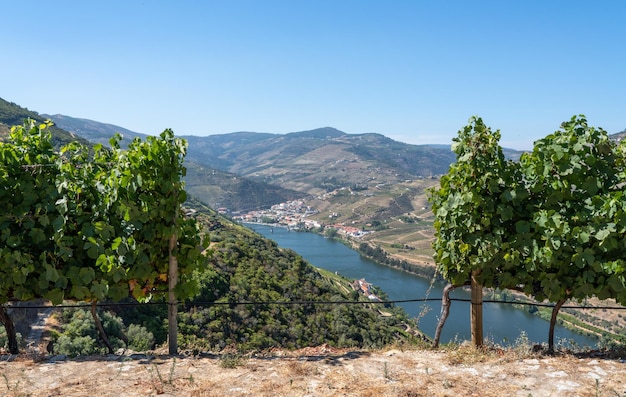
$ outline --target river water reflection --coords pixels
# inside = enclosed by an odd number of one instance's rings
[[[427,298],[441,298],[443,283],[435,283],[431,286],[431,281],[405,272],[380,265],[363,257],[357,252],[334,240],[312,233],[293,232],[281,227],[273,227],[256,224],[245,225],[262,235],[275,241],[280,247],[292,249],[314,266],[334,272],[353,279],[363,278],[383,290],[391,300],[407,300]],[[507,305],[491,303],[483,303],[484,336],[493,342],[507,345],[513,344],[524,331],[531,342],[538,343],[547,343],[549,323],[541,318]],[[442,333],[442,342],[447,342],[454,339],[467,340],[471,338],[469,326],[469,303],[453,301],[449,315]],[[429,336],[433,337],[442,304],[438,301],[428,302],[411,302],[398,304],[411,316],[418,318],[420,329]],[[596,346],[597,339],[578,334],[557,325],[555,332],[555,341],[572,341],[579,346]],[[457,290],[450,295],[454,298],[469,298],[469,292],[465,290]]]

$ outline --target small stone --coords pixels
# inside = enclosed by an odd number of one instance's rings
[[[67,360],[67,356],[65,354],[61,354],[59,355],[55,355],[48,359],[48,362],[53,363],[60,362],[58,361],[63,361]]]

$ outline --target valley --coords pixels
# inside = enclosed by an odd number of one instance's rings
[[[0,397],[106,396],[221,397],[488,397],[503,396],[626,397],[626,81],[623,77],[626,1],[445,2],[427,1],[156,1],[7,1],[1,9],[4,57],[0,78]]]
[[[191,196],[229,216],[242,220],[280,223],[293,228],[306,228],[314,232],[335,235],[360,253],[385,264],[429,278],[435,274],[435,265],[432,259],[433,217],[427,198],[427,190],[438,185],[440,175],[445,174],[454,157],[449,145],[407,145],[374,133],[348,134],[330,127],[283,134],[243,132],[202,137],[186,136],[189,146],[185,162],[187,168],[186,189]],[[3,102],[1,115],[6,123],[19,117],[52,118],[62,130],[64,139],[78,138],[105,144],[118,131],[126,137],[121,143],[146,136],[112,125],[60,115],[41,115]],[[585,324],[614,332],[624,327],[622,316],[608,315],[602,310],[596,310],[593,314],[577,315],[570,322],[574,328]],[[506,157],[517,159],[521,152],[505,150]]]
[[[378,184],[358,190],[342,188],[308,198],[274,205],[270,208],[234,214],[233,219],[244,222],[253,222],[275,224],[293,229],[299,229],[324,234],[337,232],[338,236],[354,244],[355,250],[363,242],[382,249],[393,257],[419,265],[433,268],[431,241],[433,237],[432,217],[427,198],[427,190],[438,183],[437,178],[422,178],[415,180],[408,180],[394,184]]]
[[[354,249],[378,262],[429,278],[435,275],[435,264],[432,258],[433,215],[428,202],[428,190],[438,185],[440,176],[446,173],[455,156],[448,145],[410,145],[394,141],[379,134],[348,134],[330,127],[284,134],[242,132],[204,137],[186,136],[189,141],[187,191],[207,204],[236,219],[280,223],[293,228],[304,227],[318,233],[335,233]],[[600,329],[610,340],[614,339],[615,331],[626,328],[625,319],[605,310],[571,310],[560,320],[572,329],[583,328],[590,332]],[[56,115],[54,119],[77,134],[102,139],[104,131],[109,134],[115,126],[93,129],[95,122],[89,121],[89,133],[78,127],[75,119]],[[516,160],[521,155],[520,151],[504,149],[506,158]],[[294,201],[300,209],[294,214],[285,209]],[[611,136],[616,140],[621,139],[623,132]],[[526,299],[522,294],[517,299]]]

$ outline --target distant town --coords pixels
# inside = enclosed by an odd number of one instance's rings
[[[256,210],[234,216],[233,219],[244,223],[253,223],[274,224],[294,230],[316,230],[322,232],[329,229],[335,229],[337,233],[348,237],[359,238],[367,234],[373,232],[341,224],[324,224],[308,217],[319,214],[319,211],[307,205],[304,200],[295,200],[273,205],[270,209]],[[220,212],[226,212],[226,209],[220,209]],[[333,219],[333,213],[328,218]]]

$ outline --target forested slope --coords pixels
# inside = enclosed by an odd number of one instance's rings
[[[350,280],[314,268],[293,251],[281,249],[273,242],[240,225],[235,224],[208,210],[198,216],[210,231],[212,257],[208,271],[197,275],[201,286],[199,295],[187,302],[179,314],[180,343],[182,348],[203,351],[214,351],[233,347],[239,350],[256,350],[274,347],[295,348],[325,344],[340,347],[354,346],[373,347],[416,340],[416,326],[401,308],[373,303],[350,287]],[[164,334],[165,307],[144,306],[118,311],[127,323],[139,320],[157,336],[157,343]],[[362,301],[358,304],[313,303],[314,302]],[[161,332],[154,327],[161,327]]]
[[[21,107],[18,105],[0,98],[0,138],[8,133],[10,127],[17,125],[22,125],[25,119],[29,118],[43,123],[47,118],[38,113]],[[79,141],[83,143],[87,143],[84,139],[55,126],[51,126],[50,130],[52,133],[52,141],[56,148],[73,141]]]
[[[276,347],[290,349],[323,345],[338,347],[381,347],[386,345],[412,343],[423,339],[416,325],[401,308],[374,302],[352,288],[352,280],[312,267],[293,251],[281,249],[273,242],[240,225],[235,224],[196,202],[197,219],[205,225],[211,240],[210,263],[206,270],[195,274],[200,286],[198,295],[185,301],[178,314],[179,346],[182,350],[202,352],[235,351],[258,351]],[[153,301],[154,304],[107,306],[114,314],[101,313],[109,338],[117,348],[126,346],[121,340],[130,340],[128,347],[150,349],[167,341],[167,307],[163,302]],[[62,323],[58,333],[51,334],[51,345],[56,353],[75,355],[95,354],[105,352],[100,345],[92,321],[85,311],[74,314],[74,309],[67,309],[55,317]],[[374,292],[382,299],[386,299],[385,293],[374,288]]]

